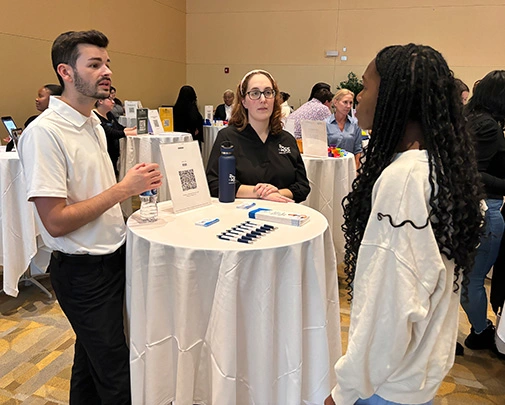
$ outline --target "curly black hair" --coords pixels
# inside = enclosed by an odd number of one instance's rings
[[[389,46],[380,51],[374,60],[380,79],[380,84],[370,140],[361,161],[361,166],[348,196],[343,200],[344,216],[345,255],[344,260],[349,299],[353,294],[352,284],[354,279],[359,249],[370,214],[374,184],[397,152],[397,146],[404,136],[407,123],[416,122],[420,125],[424,139],[424,145],[429,157],[429,180],[431,185],[430,204],[430,220],[440,252],[455,262],[454,278],[454,292],[458,291],[458,278],[463,273],[463,293],[466,297],[467,276],[473,265],[483,219],[480,207],[482,189],[478,173],[473,142],[465,127],[459,91],[452,72],[439,52],[428,46],[409,44],[402,46]]]

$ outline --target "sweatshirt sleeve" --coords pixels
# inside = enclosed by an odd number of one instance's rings
[[[430,312],[430,298],[438,283],[441,271],[444,267],[430,223],[426,223],[429,211],[427,201],[428,190],[422,182],[415,181],[416,174],[391,177],[386,184],[380,184],[375,194],[371,213],[359,252],[353,289],[354,293],[347,353],[339,359],[335,366],[337,384],[332,391],[332,397],[337,405],[352,405],[360,398],[367,398],[373,395],[383,383],[395,373],[401,373],[401,368],[414,349],[416,340],[414,325],[425,320]],[[417,229],[408,223],[402,226],[394,227],[407,219],[422,229]]]

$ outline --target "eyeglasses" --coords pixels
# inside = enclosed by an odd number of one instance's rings
[[[246,93],[247,94],[248,94],[251,100],[257,100],[261,98],[262,94],[266,99],[270,99],[274,98],[276,94],[275,90],[271,89],[265,89],[264,91],[256,90],[252,90]]]

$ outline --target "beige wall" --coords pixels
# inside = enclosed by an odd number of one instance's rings
[[[204,104],[220,104],[223,90],[229,87],[234,89],[244,74],[255,67],[270,70],[278,82],[281,89],[291,94],[290,104],[296,107],[306,101],[313,83],[325,81],[335,86],[352,71],[361,76],[366,66],[378,51],[387,45],[414,42],[430,45],[442,52],[455,74],[470,86],[490,70],[505,68],[505,32],[503,25],[505,18],[505,1],[493,0],[261,0],[253,1],[225,0],[187,0],[187,82],[196,88],[201,109]],[[347,61],[325,57],[325,50],[337,50],[342,53],[343,47],[347,47]],[[224,74],[224,66],[230,67],[230,74]]]
[[[141,100],[146,107],[155,108],[162,104],[173,104],[179,89],[186,82],[186,0],[87,0],[73,1],[53,0],[1,0],[2,20],[0,27],[0,53],[2,60],[0,79],[1,94],[0,99],[0,115],[12,115],[18,126],[22,126],[26,118],[37,113],[34,101],[38,89],[46,83],[58,83],[51,65],[50,52],[52,42],[60,33],[71,30],[97,29],[105,33],[111,42],[108,49],[113,73],[113,84],[118,90],[118,97],[122,99]],[[5,128],[0,124],[0,138],[6,137]]]

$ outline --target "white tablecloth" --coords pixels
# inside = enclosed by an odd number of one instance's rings
[[[343,262],[345,241],[341,227],[344,221],[343,216],[342,200],[351,190],[352,183],[356,176],[356,172],[354,155],[350,154],[341,158],[321,158],[302,155],[306,169],[311,188],[308,198],[303,204],[315,209],[324,215],[327,220],[332,231],[333,240],[338,263]]]
[[[38,246],[42,247],[42,242],[36,237],[39,233],[34,214],[35,205],[27,200],[26,185],[21,164],[17,152],[0,152],[0,191],[1,195],[0,206],[0,263],[3,267],[3,287],[5,294],[15,297],[19,294],[18,281],[25,272],[38,251]],[[45,266],[41,266],[43,271],[48,265],[49,253],[45,252]]]
[[[341,354],[338,289],[334,251],[326,219],[315,210],[296,204],[284,204],[261,201],[260,206],[310,214],[311,220],[300,228],[284,225],[251,245],[217,239],[217,234],[247,219],[247,211],[235,208],[243,199],[231,204],[220,204],[214,200],[211,206],[175,215],[169,201],[160,205],[160,218],[156,223],[140,224],[136,212],[128,221],[126,286],[126,297],[130,336],[132,396],[134,404],[158,405],[176,400],[177,405],[205,404],[278,405],[322,404],[335,382],[333,366]],[[219,217],[219,222],[207,228],[195,225],[196,220]]]
[[[158,163],[163,176],[162,185],[158,191],[158,201],[166,201],[170,199],[170,195],[160,149],[160,144],[182,142],[189,142],[193,140],[191,134],[178,132],[155,135],[144,135],[130,136],[120,139],[119,177],[119,180],[123,179],[127,171],[132,168],[135,164],[143,162],[148,163]],[[131,198],[121,204],[124,214],[127,216],[131,215],[132,209]]]
[[[217,137],[218,132],[226,126],[203,126],[203,133],[204,141],[202,147],[202,158],[205,170],[206,169],[209,157],[214,144]]]

